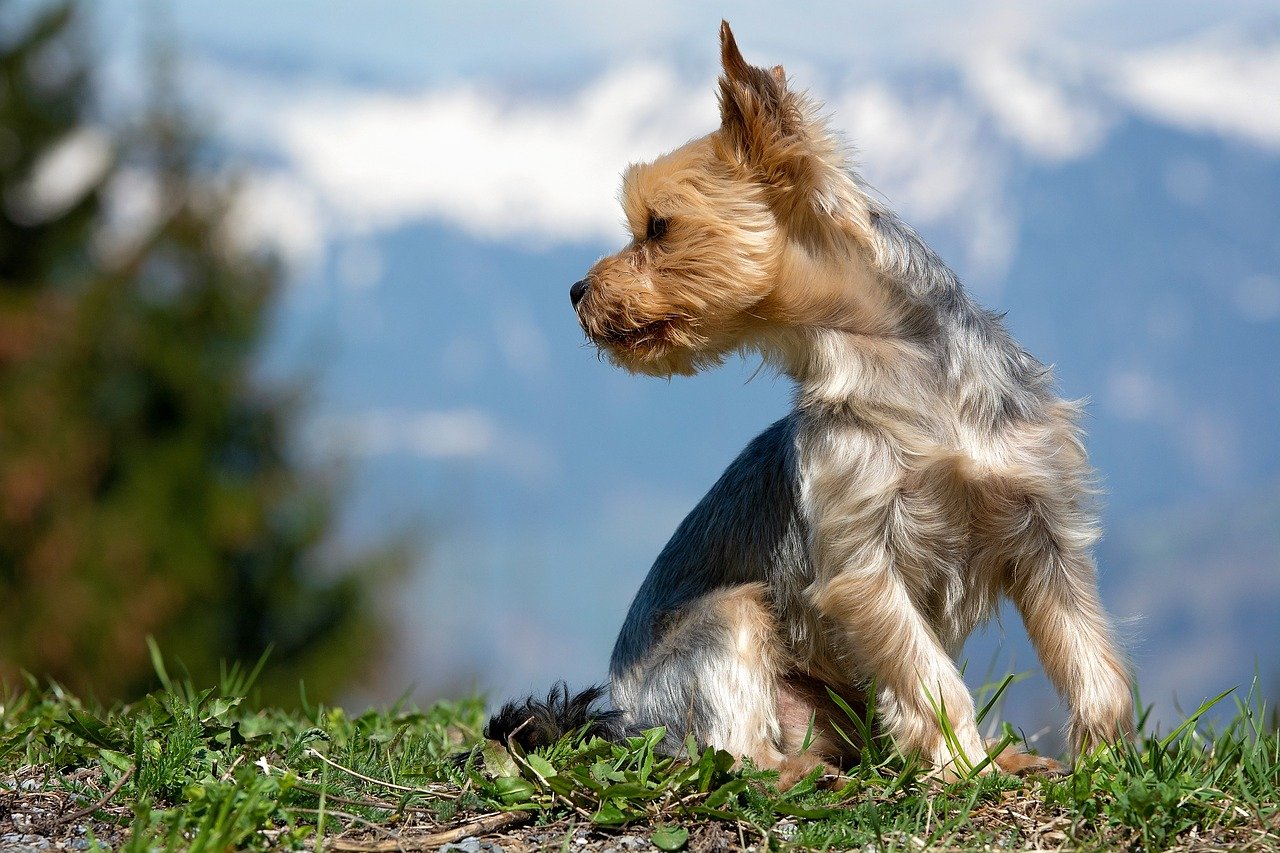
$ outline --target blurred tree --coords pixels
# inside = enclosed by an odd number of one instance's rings
[[[375,648],[376,631],[365,589],[371,571],[388,570],[401,559],[393,548],[343,566],[317,557],[333,518],[334,484],[287,456],[289,426],[297,413],[297,394],[268,387],[254,375],[255,355],[282,278],[276,264],[236,245],[227,232],[233,194],[200,165],[205,153],[173,99],[161,96],[132,131],[108,130],[92,121],[92,87],[71,4],[15,14],[13,5],[0,0],[0,677],[11,680],[20,668],[108,698],[131,696],[152,680],[144,637],[150,634],[201,683],[212,683],[222,659],[252,662],[275,645],[261,683],[265,700],[296,701],[299,676],[313,696],[329,696]],[[133,196],[151,200],[149,204],[106,203]]]

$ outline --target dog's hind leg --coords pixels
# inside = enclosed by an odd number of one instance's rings
[[[659,637],[646,654],[612,676],[613,704],[627,715],[631,727],[666,726],[666,749],[671,752],[679,751],[690,734],[700,746],[710,745],[751,760],[758,768],[779,770],[779,784],[786,787],[823,762],[816,756],[789,756],[782,750],[786,740],[778,710],[779,680],[788,666],[772,615],[766,603],[764,583],[747,583],[715,590],[686,602],[681,608],[663,618]]]

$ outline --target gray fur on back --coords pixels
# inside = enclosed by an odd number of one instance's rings
[[[615,702],[624,709],[631,705],[618,692],[627,672],[649,655],[661,637],[664,621],[682,606],[715,589],[755,581],[766,581],[776,598],[783,589],[794,589],[796,594],[814,579],[806,547],[806,531],[798,511],[798,486],[795,468],[796,415],[779,420],[752,441],[740,454],[678,528],[657,559],[633,601],[614,648],[610,668],[615,686]]]

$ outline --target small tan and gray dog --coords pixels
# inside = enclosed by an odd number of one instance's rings
[[[784,785],[820,765],[832,770],[857,758],[834,733],[828,688],[855,704],[874,683],[878,720],[899,747],[953,777],[986,757],[972,699],[954,660],[972,629],[993,614],[1003,594],[1016,604],[1050,680],[1069,703],[1071,748],[1080,751],[1133,733],[1130,680],[1097,593],[1090,467],[1080,438],[1078,405],[1056,397],[1050,371],[1014,342],[996,315],[972,302],[951,270],[863,184],[812,101],[791,87],[782,69],[747,65],[724,23],[719,129],[624,173],[622,201],[632,240],[619,253],[600,259],[570,293],[584,332],[612,361],[633,372],[664,376],[695,373],[736,352],[755,352],[796,382],[794,410],[754,440],[682,523],[644,580],[614,647],[610,671],[611,711],[593,710],[601,689],[510,704],[490,722],[489,736],[537,745],[580,723],[606,735],[662,725],[672,750],[693,738],[780,772]],[[1057,763],[1008,750],[994,762],[1008,772],[1058,769]],[[943,736],[942,712],[956,737]]]

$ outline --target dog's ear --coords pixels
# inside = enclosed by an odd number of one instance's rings
[[[750,65],[743,58],[727,21],[722,21],[720,32],[723,73],[719,82],[719,102],[723,132],[745,157],[754,162],[764,158],[770,146],[784,144],[798,133],[802,117],[797,109],[796,98],[788,92],[784,70],[780,65],[768,70]]]
[[[728,23],[722,20],[720,32],[722,68],[718,94],[721,117],[720,135],[727,157],[745,166],[766,185],[775,208],[780,214],[806,217],[815,212],[832,212],[834,208],[847,206],[836,199],[845,195],[844,154],[839,139],[829,131],[804,93],[790,90],[782,65],[767,69],[748,64],[742,56]]]

